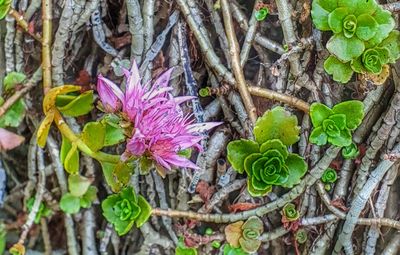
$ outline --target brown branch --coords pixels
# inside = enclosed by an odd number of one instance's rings
[[[29,27],[28,23],[21,14],[12,8],[11,7],[8,14],[12,16],[16,21],[17,23],[22,29],[36,40],[40,42],[41,44],[42,40],[40,34],[31,32],[29,29]]]
[[[249,117],[253,124],[256,122],[257,118],[256,109],[252,100],[252,98],[247,87],[246,82],[241,65],[240,60],[240,50],[233,25],[231,13],[229,4],[227,0],[221,0],[221,7],[223,15],[225,28],[227,34],[232,62],[232,67],[234,75],[237,81],[237,87],[242,98],[244,104],[248,113]]]
[[[51,53],[52,31],[52,0],[42,0],[42,15],[43,27],[42,50],[42,59],[43,81],[43,89],[45,94],[50,90],[52,86],[51,67]]]

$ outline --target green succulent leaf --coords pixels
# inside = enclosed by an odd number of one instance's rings
[[[230,163],[235,170],[240,173],[243,173],[244,169],[244,162],[247,156],[251,155],[250,154],[259,152],[259,147],[258,143],[254,142],[255,141],[240,139],[242,140],[238,140],[230,142],[227,147],[227,157]]]
[[[327,168],[324,172],[321,178],[321,181],[326,184],[328,184],[335,183],[337,179],[337,173],[334,169],[330,168]]]
[[[4,17],[8,14],[8,13],[11,6],[12,1],[10,0],[1,0],[0,3],[0,20],[5,18]]]
[[[296,206],[292,203],[288,203],[283,207],[282,212],[282,213],[286,219],[286,220],[291,221],[295,221],[299,219],[300,215],[300,213],[296,210]]]
[[[145,200],[142,196],[137,196],[134,191],[132,187],[125,187],[120,193],[116,194],[110,195],[102,202],[101,206],[103,211],[103,215],[107,220],[108,222],[112,223],[115,229],[119,235],[124,235],[131,229],[135,222],[137,227],[139,227],[147,221],[149,217],[151,212],[151,208],[149,204]]]
[[[340,33],[342,34],[336,34],[332,37],[331,37],[326,46],[330,53],[334,55],[340,60],[344,62],[348,62],[355,58],[361,56],[364,51],[365,47],[363,41],[362,41],[356,37],[347,38],[344,34]]]
[[[247,253],[240,248],[241,247],[237,248],[232,247],[229,243],[228,243],[224,245],[223,251],[223,255],[246,255],[249,253]]]
[[[325,10],[319,3],[320,1],[315,0],[313,1],[312,2],[312,7],[311,14],[313,22],[317,29],[321,30],[322,31],[327,31],[331,30],[328,20],[329,11]]]
[[[361,101],[353,100],[349,100],[351,101],[346,101],[338,104],[333,107],[332,111],[337,114],[342,114],[346,115],[346,123],[347,127],[349,130],[353,130],[357,128],[361,123],[364,116],[364,106],[362,102]]]
[[[335,9],[341,5],[338,5],[338,0],[317,0],[312,2],[317,2],[321,7],[329,12],[331,12]]]
[[[117,127],[111,126],[113,125],[106,124],[105,127],[104,146],[110,146],[118,144],[124,141],[125,139],[124,130],[120,127],[119,126]]]
[[[60,209],[66,213],[69,214],[74,214],[80,211],[80,198],[72,195],[71,193],[67,193],[63,195],[60,201]]]
[[[247,189],[250,195],[254,197],[260,197],[264,196],[270,192],[272,191],[272,185],[266,185],[264,189],[256,189],[253,185],[253,183],[252,178],[248,177],[247,182]]]
[[[0,223],[0,254],[5,254],[4,251],[5,253],[6,243],[6,236],[7,232],[5,226],[5,224],[1,222]]]
[[[328,136],[323,129],[323,127],[316,127],[318,128],[314,128],[311,133],[309,139],[310,142],[319,146],[325,145],[326,144],[328,140]]]
[[[87,114],[88,113],[93,109],[93,99],[94,101],[93,95],[93,91],[87,91],[75,97],[72,101],[65,105],[57,108],[64,114],[64,115],[72,117],[76,117]]]
[[[341,83],[345,83],[349,82],[353,75],[353,71],[349,62],[345,63],[342,62],[335,57],[335,56],[331,55],[325,60],[324,64],[324,68],[327,73],[333,76],[333,80]]]
[[[19,99],[10,107],[4,115],[0,117],[0,126],[1,128],[8,127],[18,127],[22,121],[25,115],[25,112],[26,106],[23,100],[24,99]]]
[[[341,130],[339,135],[337,136],[328,136],[328,142],[336,146],[340,147],[349,146],[352,142],[352,138],[351,133],[349,129],[345,128],[346,129]]]
[[[377,7],[377,3],[373,0],[338,0],[337,2],[338,6],[345,7],[349,8],[354,14],[354,15],[358,16],[361,14],[373,14],[375,11]]]
[[[254,130],[255,141],[261,144],[269,140],[275,139],[279,139],[283,144],[287,145],[291,145],[295,143],[299,140],[299,135],[300,129],[296,116],[293,116],[282,107],[277,107],[265,112],[263,116],[258,119],[255,125]]]
[[[14,88],[15,88],[16,85],[21,84],[25,81],[26,77],[26,75],[22,73],[18,72],[10,72],[5,76],[3,85],[5,91],[8,91]]]
[[[116,164],[111,163],[107,162],[100,162],[102,167],[103,172],[106,182],[111,188],[112,191],[115,192],[119,192],[123,186],[123,184],[117,180],[115,179],[113,174],[116,167]]]
[[[353,15],[347,15],[343,20],[343,33],[346,38],[352,38],[356,32],[357,26],[357,17]]]
[[[352,145],[347,146],[342,149],[342,154],[343,158],[348,159],[355,159],[360,153],[360,152],[356,144],[354,143],[350,144]]]
[[[343,28],[343,22],[345,18],[349,13],[349,9],[344,7],[339,7],[341,8],[337,8],[328,15],[328,22],[329,26],[334,33],[338,33],[342,32]]]
[[[390,63],[395,63],[400,57],[400,32],[396,30],[393,30],[386,39],[385,39],[380,43],[379,47],[387,49],[389,53],[389,56],[387,62]]]
[[[300,244],[305,244],[308,239],[308,232],[304,229],[300,229],[295,232],[295,237],[296,241]]]
[[[333,112],[330,108],[323,104],[316,102],[314,103],[312,103],[310,107],[310,115],[313,126],[316,127],[322,126],[323,121],[333,114]]]
[[[261,8],[255,13],[255,17],[257,21],[261,21],[266,20],[264,19],[268,16],[269,12],[268,8],[264,7],[262,8]]]
[[[180,237],[178,243],[177,247],[175,249],[175,255],[196,255],[198,254],[196,249],[192,247],[188,247],[185,245],[183,237]]]
[[[90,208],[92,203],[97,199],[97,188],[94,186],[89,186],[89,187],[86,193],[81,197],[80,198],[80,206],[83,208]]]
[[[361,15],[357,17],[357,25],[356,34],[358,38],[364,41],[367,41],[371,39],[375,36],[378,29],[378,24],[377,22],[371,15],[367,14],[361,14]]]
[[[85,125],[81,135],[81,137],[83,141],[91,150],[95,152],[100,150],[104,145],[104,141],[106,132],[106,128],[102,123],[98,122],[90,122]]]
[[[303,158],[296,154],[291,154],[290,153],[285,162],[289,173],[287,181],[281,186],[288,188],[291,188],[295,185],[299,183],[300,183],[301,178],[304,176],[307,171],[308,167],[306,163]]]
[[[70,193],[74,196],[79,197],[84,195],[88,190],[88,189],[92,182],[90,179],[85,177],[78,174],[70,174],[68,178],[68,186]]]
[[[381,72],[383,63],[381,62],[381,58],[379,52],[375,49],[369,49],[365,51],[362,56],[362,62],[365,69],[372,73],[377,74],[378,74]]]
[[[372,15],[378,24],[378,25],[375,36],[371,39],[368,42],[369,45],[374,46],[382,42],[382,40],[383,40],[388,37],[389,33],[393,30],[395,26],[395,22],[389,11],[384,10],[380,7],[376,8],[376,12]]]
[[[76,144],[72,144],[70,149],[69,150],[66,154],[64,161],[64,167],[66,171],[70,174],[75,174],[79,172],[79,152]]]
[[[282,155],[283,159],[286,159],[288,155],[288,151],[286,146],[278,139],[273,139],[267,141],[260,146],[260,153],[262,154],[272,149],[278,150],[281,155]]]

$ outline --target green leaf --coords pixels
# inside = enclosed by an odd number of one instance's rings
[[[114,169],[113,170],[113,176],[115,180],[123,186],[124,186],[128,183],[133,172],[133,167],[126,162],[122,162],[122,161],[118,163],[117,163]]]
[[[106,132],[106,128],[102,123],[98,122],[88,122],[84,127],[81,137],[83,141],[91,150],[95,152],[100,150],[104,145],[105,136]]]
[[[91,204],[96,200],[97,196],[97,188],[94,186],[90,186],[87,191],[80,199],[80,206],[83,208],[90,208]]]
[[[346,124],[346,115],[342,114],[334,114],[329,117],[330,120],[334,121],[335,125],[341,130],[347,127]]]
[[[374,18],[368,14],[363,14],[357,17],[357,25],[356,34],[358,38],[364,41],[367,41],[374,37],[376,33],[378,28],[378,24]]]
[[[311,14],[313,22],[317,29],[321,30],[322,31],[327,31],[331,30],[329,25],[328,23],[328,19],[329,11],[325,10],[318,2],[320,2],[315,0],[313,1],[312,2],[312,7]]]
[[[392,31],[395,26],[395,22],[391,15],[390,11],[383,10],[380,6],[372,16],[377,21],[378,25],[378,27],[375,35],[372,39],[368,41],[369,44],[373,46],[383,42],[381,41],[388,37],[389,33]]]
[[[114,178],[113,173],[114,169],[116,166],[116,164],[105,162],[100,162],[102,167],[103,173],[107,183],[111,188],[113,192],[119,192],[121,189],[123,185]]]
[[[106,124],[105,127],[105,133],[104,142],[104,146],[110,146],[118,144],[124,141],[125,139],[124,130],[120,127],[115,127],[108,124]]]
[[[288,155],[288,151],[286,146],[278,139],[274,139],[267,141],[261,145],[260,149],[260,153],[263,153],[271,149],[274,149],[278,150],[283,157],[285,159],[286,159]]]
[[[231,246],[231,245],[227,243],[227,244],[224,245],[223,254],[224,255],[247,255],[247,253],[243,251],[239,246],[239,248],[235,248]]]
[[[88,113],[93,109],[93,91],[90,90],[83,93],[76,97],[76,98],[66,105],[58,108],[63,114],[68,116],[75,117],[87,114]]]
[[[26,77],[26,75],[22,73],[16,72],[10,72],[5,76],[3,85],[5,91],[8,91],[14,88],[15,88],[16,85],[21,84],[25,81]]]
[[[375,0],[338,0],[337,2],[338,6],[345,7],[349,8],[356,16],[366,13],[366,14],[370,14],[374,13],[377,7]]]
[[[2,2],[1,0],[0,7],[0,20],[5,18],[4,17],[8,14],[8,13],[11,6],[12,0],[3,0]]]
[[[293,154],[289,154],[288,158],[286,159],[285,163],[288,168],[289,174],[288,179],[284,184],[280,185],[287,188],[291,188],[295,185],[299,183],[301,179],[307,171],[308,167],[306,163],[303,158],[296,154],[291,153]]]
[[[259,152],[259,145],[255,142],[254,141],[241,139],[241,140],[232,141],[228,144],[227,149],[227,156],[228,160],[232,166],[237,172],[242,173],[243,173],[244,169],[244,161],[250,154]]]
[[[346,116],[346,124],[348,129],[353,130],[357,128],[361,123],[364,116],[364,106],[362,102],[361,101],[353,100],[349,100],[351,101],[346,101],[338,104],[333,107],[333,112],[337,114],[345,114]]]
[[[300,213],[296,210],[296,206],[292,203],[288,203],[282,208],[282,212],[286,219],[286,220],[291,221],[295,221],[300,218]]]
[[[343,33],[346,38],[352,38],[356,32],[357,24],[357,17],[353,15],[349,15],[345,17],[343,21]]]
[[[300,128],[298,125],[297,117],[284,110],[284,107],[275,107],[270,110],[265,112],[263,116],[258,119],[255,125],[254,130],[255,141],[262,145],[266,141],[274,139],[278,139],[284,144],[288,146],[294,144],[299,140],[299,136]]]
[[[359,57],[355,59],[350,62],[351,67],[354,72],[361,73],[366,73],[367,71],[364,66],[362,62],[362,58],[360,57]]]
[[[340,131],[340,135],[335,137],[329,136],[328,137],[328,142],[336,146],[340,147],[349,146],[352,142],[352,137],[349,129],[345,128],[345,129]]]
[[[180,237],[178,243],[178,244],[175,250],[175,255],[196,255],[198,254],[196,249],[192,247],[186,247],[185,243],[184,242],[184,238],[182,237]]]
[[[254,163],[256,161],[263,156],[259,153],[253,153],[246,157],[244,163],[244,169],[249,176],[252,174],[252,166]]]
[[[266,188],[262,190],[255,189],[252,182],[252,178],[248,178],[247,181],[247,189],[250,195],[254,197],[260,197],[264,196],[270,192],[272,191],[272,185],[270,185],[266,186]]]
[[[337,173],[334,169],[330,168],[327,168],[324,172],[321,178],[321,181],[326,184],[335,183],[337,179]]]
[[[81,176],[77,174],[70,174],[68,178],[68,186],[70,193],[74,196],[79,197],[84,195],[88,190],[88,189],[92,182],[90,179],[83,176]]]
[[[395,63],[398,58],[399,60],[400,56],[400,32],[396,30],[393,30],[386,39],[383,40],[379,45],[379,47],[386,48],[389,52],[388,63]]]
[[[317,2],[320,6],[329,12],[331,12],[339,6],[338,4],[338,0],[316,0],[312,2]]]
[[[327,73],[333,76],[333,80],[341,83],[345,83],[349,82],[353,75],[353,71],[350,65],[350,63],[344,63],[340,61],[335,57],[331,55],[325,60],[324,64],[324,68]]]
[[[349,14],[349,9],[344,7],[339,7],[341,8],[336,8],[334,11],[329,14],[328,18],[328,22],[329,26],[334,33],[338,33],[342,32],[343,28],[343,21],[345,17]]]
[[[79,152],[76,144],[72,144],[71,148],[66,155],[64,162],[64,167],[66,171],[70,174],[75,174],[79,172]]]
[[[60,209],[66,213],[69,214],[73,214],[79,212],[80,208],[80,198],[72,195],[73,194],[67,193],[63,195],[60,201]]]
[[[63,165],[66,157],[68,153],[71,149],[72,147],[72,143],[69,141],[70,140],[63,135],[62,136],[62,141],[60,151],[60,160]]]
[[[326,133],[324,131],[322,127],[323,126],[321,126],[312,130],[311,134],[310,135],[309,140],[310,142],[319,146],[325,145],[327,142],[328,137]]]
[[[25,109],[26,107],[24,102],[23,99],[19,99],[10,107],[4,115],[0,117],[0,127],[4,128],[5,127],[18,127],[22,121],[25,115]]]
[[[245,252],[250,253],[256,253],[261,244],[261,241],[259,240],[251,239],[245,240],[244,238],[240,238],[239,240],[241,249]]]
[[[141,211],[141,212],[137,218],[135,219],[136,225],[136,227],[140,228],[145,222],[147,222],[151,214],[152,209],[150,205],[144,198],[144,197],[139,195],[138,198],[138,206],[140,207]]]
[[[6,243],[6,237],[7,231],[6,231],[4,223],[0,222],[0,254],[5,254],[4,251],[5,253]]]
[[[262,8],[261,8],[255,13],[255,17],[257,21],[261,21],[265,20],[265,19],[268,15],[269,11],[268,8],[264,7]]]
[[[331,37],[326,46],[330,53],[334,55],[340,60],[344,62],[348,62],[362,55],[363,52],[365,48],[363,41],[355,37],[349,38],[346,37],[342,34],[336,34],[332,37]]]
[[[360,152],[356,144],[354,143],[350,144],[352,145],[347,146],[342,149],[342,154],[343,158],[348,159],[355,159],[360,153]]]
[[[333,114],[332,110],[330,108],[323,104],[316,102],[315,102],[311,104],[310,109],[310,115],[312,123],[314,127],[318,127],[322,125],[323,121]]]

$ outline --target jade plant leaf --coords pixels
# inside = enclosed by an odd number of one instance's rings
[[[54,119],[54,110],[51,110],[47,112],[45,117],[44,119],[41,123],[38,129],[37,134],[37,144],[42,148],[45,146],[50,129],[52,123]]]
[[[238,140],[230,142],[227,147],[227,157],[232,166],[237,172],[242,173],[243,173],[244,169],[244,161],[246,157],[253,153],[259,152],[259,147],[258,143],[254,142],[255,141],[240,139],[242,140]]]
[[[282,107],[277,107],[265,112],[263,116],[258,119],[255,125],[254,130],[255,141],[261,144],[269,140],[275,139],[279,139],[284,144],[288,146],[296,143],[299,139],[299,135],[300,129],[296,116],[293,116]]]
[[[353,130],[357,128],[361,123],[364,116],[364,106],[362,102],[361,101],[353,100],[349,100],[351,101],[346,101],[338,104],[333,107],[332,111],[337,114],[344,114],[346,117],[346,124],[348,129]]]
[[[345,63],[344,63],[339,60],[334,56],[330,55],[325,61],[324,64],[324,68],[327,73],[333,76],[333,80],[341,83],[345,83],[349,82],[353,75],[353,71],[349,62]]]
[[[322,126],[323,121],[333,114],[332,110],[330,108],[323,104],[319,103],[313,103],[310,107],[310,114],[312,123],[314,127],[317,127]]]
[[[71,174],[75,174],[79,172],[79,152],[76,144],[72,144],[70,149],[67,153],[64,160],[64,167],[67,172]]]
[[[83,141],[91,150],[95,152],[100,150],[104,145],[105,136],[106,132],[106,128],[102,123],[98,122],[90,122],[85,125],[81,135],[81,137]]]
[[[363,41],[355,37],[348,38],[346,37],[342,34],[336,34],[332,37],[331,37],[326,46],[330,53],[334,55],[340,60],[344,62],[348,62],[355,58],[360,57],[365,49],[365,47]]]
[[[80,211],[80,198],[72,195],[71,193],[67,193],[63,195],[60,201],[60,209],[66,213],[69,214],[74,214]]]
[[[63,114],[72,117],[76,117],[87,114],[88,113],[93,109],[93,99],[94,101],[93,95],[93,91],[87,91],[75,97],[72,101],[65,105],[57,108],[63,113]]]
[[[261,21],[266,20],[264,19],[268,16],[269,12],[268,8],[264,7],[260,8],[257,12],[256,10],[255,17],[257,21]]]

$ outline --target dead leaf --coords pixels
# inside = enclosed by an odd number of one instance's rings
[[[196,189],[196,191],[200,196],[204,203],[208,203],[208,202],[215,191],[215,187],[214,186],[210,186],[207,182],[203,181],[201,181],[197,184]]]
[[[0,129],[0,150],[1,152],[13,149],[17,147],[23,143],[25,139],[25,138],[21,136],[11,132],[5,129],[1,128]]]
[[[250,210],[258,207],[260,205],[258,204],[252,203],[248,203],[244,202],[246,203],[237,203],[229,206],[229,210],[232,214],[233,213],[244,211]]]

